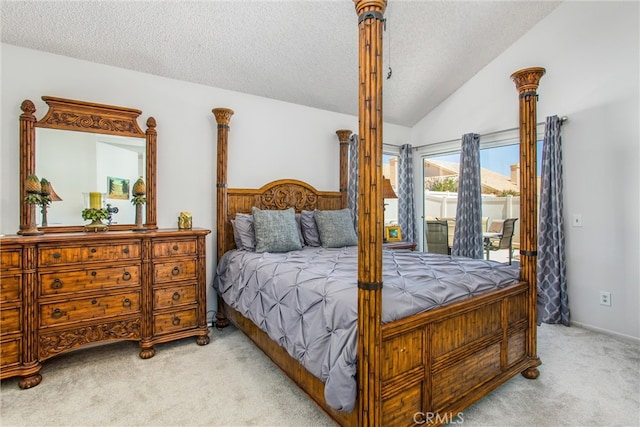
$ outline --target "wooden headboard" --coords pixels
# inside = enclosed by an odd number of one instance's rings
[[[222,253],[235,248],[232,226],[230,220],[234,218],[237,213],[251,213],[253,206],[262,209],[281,210],[293,207],[297,213],[303,210],[310,210],[319,209],[326,210],[343,208],[343,193],[339,191],[318,191],[312,186],[302,181],[290,179],[283,179],[270,182],[258,189],[250,189],[232,188],[226,190],[227,202],[227,208],[224,223],[224,237]]]
[[[230,221],[235,218],[236,213],[250,213],[253,206],[263,209],[286,209],[292,206],[298,213],[302,210],[324,209],[340,209],[347,206],[348,154],[348,141],[352,132],[348,130],[336,130],[340,146],[339,175],[340,191],[318,191],[312,186],[304,182],[292,179],[283,179],[270,182],[258,189],[227,188],[228,144],[229,124],[234,113],[231,109],[215,107],[212,111],[217,123],[217,197],[216,219],[217,227],[217,261],[228,250],[235,248],[232,225]]]

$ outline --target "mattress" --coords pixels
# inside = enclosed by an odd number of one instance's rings
[[[341,248],[304,247],[300,250],[283,253],[259,253],[242,250],[233,250],[225,253],[218,263],[213,286],[226,303],[251,320],[296,359],[312,374],[325,383],[325,400],[334,409],[350,412],[354,407],[357,388],[356,373],[357,349],[357,246]],[[480,260],[421,252],[383,250],[382,322],[386,323],[519,282],[519,268],[488,260]]]

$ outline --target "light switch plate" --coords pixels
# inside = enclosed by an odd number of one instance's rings
[[[572,226],[577,227],[582,227],[583,225],[582,219],[582,215],[580,214],[573,214],[572,219]]]

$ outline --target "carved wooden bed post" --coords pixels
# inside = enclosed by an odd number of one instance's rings
[[[359,426],[378,426],[382,425],[381,394],[381,348],[382,338],[381,325],[382,303],[382,226],[383,222],[382,171],[383,104],[382,93],[382,34],[384,22],[383,14],[386,7],[386,0],[354,0],[358,18],[359,40],[359,178],[358,250],[358,363]]]
[[[227,148],[228,142],[229,124],[234,111],[227,108],[214,108],[212,111],[218,124],[217,141],[217,195],[217,210],[216,214],[217,224],[216,232],[217,241],[216,260],[220,260],[225,251],[227,212],[227,174],[228,155]],[[221,328],[229,325],[229,322],[219,308],[216,317],[216,325]]]
[[[351,134],[351,130],[337,130],[336,133],[338,137],[340,145],[340,173],[339,190],[342,194],[342,206],[345,207],[347,206],[347,196],[348,174],[348,154],[349,138]]]
[[[20,151],[22,153],[29,153],[29,156],[21,156],[20,163],[20,192],[19,196],[20,216],[20,228],[17,234],[21,234],[30,228],[31,211],[36,209],[35,205],[29,204],[24,202],[25,192],[25,182],[28,175],[35,172],[35,127],[36,119],[34,114],[36,110],[35,106],[31,100],[26,100],[20,105],[23,112],[20,116],[20,130],[21,136],[20,141],[22,145]]]
[[[540,364],[537,354],[537,335],[536,331],[537,307],[537,180],[536,151],[537,137],[536,131],[537,125],[537,113],[536,108],[538,96],[536,92],[540,79],[545,73],[545,68],[535,67],[520,70],[510,75],[519,93],[520,139],[520,162],[521,166],[520,179],[521,185],[520,244],[521,266],[521,279],[529,284],[530,297],[528,298],[529,310],[529,333],[526,345],[527,355]],[[527,378],[532,379],[538,378],[539,370],[534,366],[527,369],[521,373]]]

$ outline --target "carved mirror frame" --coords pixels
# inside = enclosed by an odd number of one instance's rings
[[[21,106],[20,127],[20,229],[17,234],[28,229],[32,209],[37,209],[38,205],[30,205],[24,201],[26,180],[29,175],[36,173],[36,128],[47,128],[142,138],[146,139],[146,161],[145,180],[146,186],[145,229],[157,229],[156,206],[156,161],[157,155],[156,146],[157,140],[156,121],[152,116],[147,119],[147,129],[144,133],[136,122],[142,111],[135,109],[46,96],[41,97],[49,107],[47,114],[39,121],[35,117],[36,108],[33,102],[29,100],[23,101]],[[81,232],[85,230],[84,225],[66,225],[64,226],[48,226],[38,228],[46,233]],[[131,230],[136,226],[132,224],[116,224],[109,226],[109,230]]]

